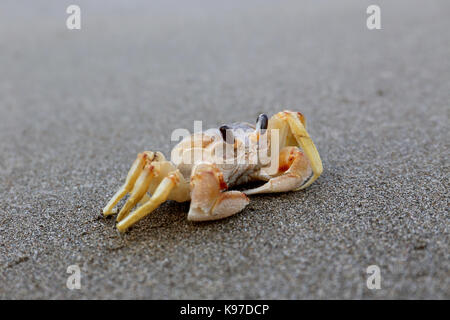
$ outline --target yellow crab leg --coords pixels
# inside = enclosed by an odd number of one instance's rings
[[[305,188],[312,184],[321,174],[323,170],[322,162],[319,154],[312,140],[307,132],[305,127],[299,118],[289,113],[287,118],[291,131],[297,142],[309,160],[313,173],[312,178],[300,187],[294,190],[300,190]]]
[[[140,206],[145,203],[151,198],[148,193],[145,193],[143,197],[141,199],[137,204],[139,206]]]
[[[147,164],[144,168],[136,182],[132,192],[129,198],[125,204],[120,211],[117,217],[117,221],[120,221],[127,216],[131,209],[143,198],[147,191],[149,187],[151,181],[155,174],[153,170],[155,168],[151,164]]]
[[[103,210],[103,214],[106,216],[113,214],[113,208],[127,193],[131,191],[134,185],[136,180],[139,176],[143,169],[146,161],[146,159],[149,155],[146,153],[140,153],[137,158],[134,162],[128,173],[126,180],[124,184],[115,194],[108,203]]]
[[[178,172],[173,172],[163,179],[159,185],[156,189],[152,197],[145,203],[133,212],[127,216],[117,224],[117,228],[120,232],[124,232],[131,226],[149,214],[165,201],[166,201],[172,189],[177,186],[179,181]]]

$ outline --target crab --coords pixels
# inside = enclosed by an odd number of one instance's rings
[[[124,184],[114,195],[103,209],[104,217],[116,213],[114,208],[120,200],[129,193],[129,197],[117,215],[117,230],[123,232],[140,220],[153,212],[165,201],[172,200],[179,202],[191,201],[187,219],[193,221],[204,221],[222,219],[233,215],[243,210],[249,203],[248,195],[294,191],[303,189],[309,186],[321,175],[323,168],[319,154],[312,140],[306,130],[305,118],[301,113],[285,110],[274,115],[269,119],[264,113],[257,117],[256,126],[245,122],[226,125],[187,136],[172,149],[170,162],[161,152],[147,151],[139,153],[129,171]],[[230,189],[253,181],[263,181],[261,186],[242,191]],[[265,152],[267,157],[259,157]]]

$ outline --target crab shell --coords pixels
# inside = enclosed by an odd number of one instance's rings
[[[254,126],[246,122],[224,125],[228,128],[230,136],[232,136],[232,143],[228,143],[223,137],[220,130],[217,128],[207,130],[203,132],[194,134],[185,138],[172,149],[171,156],[171,161],[185,178],[189,180],[193,171],[194,167],[202,163],[212,163],[222,173],[222,177],[224,185],[223,189],[251,181],[256,172],[260,170],[262,165],[258,160],[258,153],[262,153],[257,143],[258,139],[258,133]]]

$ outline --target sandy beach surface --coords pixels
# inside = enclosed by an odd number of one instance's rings
[[[309,299],[450,298],[449,215],[450,2],[446,1],[378,1],[381,8],[382,30],[367,30],[366,23],[368,1],[268,1],[184,2],[110,1],[106,2],[77,1],[81,8],[82,30],[66,30],[66,1],[41,1],[31,4],[2,0],[0,8],[0,299],[107,299],[111,298],[188,299]],[[175,128],[193,129],[193,120],[203,120],[205,128],[235,121],[254,121],[260,112],[271,114],[286,108],[302,112],[307,117],[308,129],[322,157],[325,173],[305,191],[251,197],[251,202],[243,212],[222,221],[195,224],[186,220],[188,205],[169,201],[122,236],[116,232],[114,219],[101,218],[101,209],[121,184],[138,151],[159,150],[168,155],[174,144],[169,137]],[[381,290],[368,290],[366,268],[376,264],[381,270]],[[81,268],[81,290],[69,290],[66,286],[70,264]]]

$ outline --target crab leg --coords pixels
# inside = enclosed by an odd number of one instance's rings
[[[133,212],[127,216],[117,224],[117,229],[121,232],[127,231],[127,229],[138,221],[146,216],[156,209],[159,205],[166,201],[172,189],[179,184],[178,170],[171,173],[163,179],[149,200]]]
[[[137,204],[139,206],[140,206],[145,203],[151,198],[148,193],[145,193],[141,199]]]
[[[149,156],[148,153],[140,153],[137,158],[134,162],[128,173],[126,180],[124,184],[115,194],[108,203],[103,210],[103,214],[106,216],[113,214],[113,208],[127,193],[131,191],[136,181],[143,169],[146,162],[147,157]]]
[[[147,191],[149,187],[151,181],[155,174],[153,170],[155,168],[151,164],[147,164],[142,171],[138,179],[137,180],[129,198],[125,204],[120,211],[117,217],[117,221],[120,221],[127,216],[131,209],[143,198]]]
[[[299,145],[302,149],[309,160],[313,172],[313,176],[306,183],[295,189],[296,190],[304,189],[313,183],[321,174],[323,170],[321,159],[317,150],[312,140],[307,132],[305,127],[298,117],[294,116],[292,113],[288,113],[287,120],[292,133],[296,140]]]

